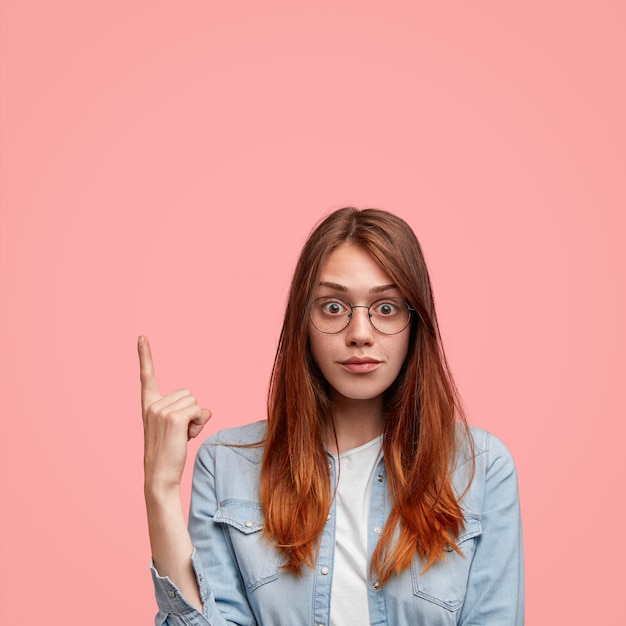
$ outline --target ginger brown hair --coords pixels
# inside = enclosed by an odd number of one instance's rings
[[[312,231],[301,253],[293,277],[270,384],[267,431],[259,492],[265,516],[264,532],[284,554],[284,567],[296,573],[314,564],[319,537],[325,525],[333,496],[325,442],[334,431],[333,412],[326,383],[311,357],[308,342],[308,307],[327,257],[340,245],[348,242],[361,246],[379,263],[414,309],[408,356],[395,382],[385,393],[385,423],[383,450],[393,506],[369,565],[371,571],[383,585],[391,576],[410,566],[416,554],[426,562],[425,570],[441,557],[447,544],[460,553],[455,539],[463,527],[463,513],[449,478],[458,446],[458,421],[471,446],[469,431],[445,357],[438,327],[429,275],[418,240],[404,220],[388,212],[375,209],[360,210],[348,207],[331,213]]]

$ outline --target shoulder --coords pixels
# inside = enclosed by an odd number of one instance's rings
[[[213,457],[233,454],[245,460],[257,464],[262,461],[264,448],[264,441],[266,433],[266,421],[260,421],[251,424],[220,430],[203,442],[198,452],[198,457]]]
[[[462,495],[463,507],[468,511],[479,514],[487,507],[492,507],[495,500],[502,501],[517,501],[517,475],[514,460],[506,445],[496,436],[483,429],[472,427],[467,431],[461,426],[461,439],[457,453],[457,461],[453,479],[458,494]]]
[[[477,428],[471,428],[472,437],[475,444],[475,456],[477,463],[477,468],[484,469],[485,473],[493,472],[497,469],[500,472],[515,474],[515,463],[512,454],[504,443],[495,435],[485,430]]]
[[[265,439],[267,421],[263,420],[257,422],[235,427],[224,429],[217,432],[206,440],[203,445],[219,444],[228,445],[247,445],[257,443]]]
[[[221,430],[214,434],[201,444],[196,455],[192,487],[192,509],[197,513],[202,510],[206,514],[214,515],[217,508],[227,501],[236,501],[259,502],[259,480],[264,452],[265,422],[258,422],[249,425]]]
[[[495,462],[508,464],[514,467],[514,463],[512,455],[504,443],[497,437],[488,431],[477,427],[469,426],[467,429],[460,423],[457,428],[457,454],[455,467],[458,469],[472,460],[473,458],[477,466],[484,467],[487,471]]]

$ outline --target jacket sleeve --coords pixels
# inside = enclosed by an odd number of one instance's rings
[[[254,626],[256,622],[247,600],[240,573],[227,536],[221,525],[213,522],[213,516],[218,508],[215,486],[215,444],[211,440],[201,446],[195,461],[189,522],[189,530],[194,548],[192,563],[203,604],[202,614],[188,602],[168,577],[160,577],[152,565],[152,574],[159,611],[155,620],[155,626]]]
[[[474,479],[484,481],[484,495],[481,517],[482,533],[478,539],[470,570],[465,600],[459,622],[463,626],[524,626],[524,591],[522,538],[517,476],[513,459],[504,445],[493,435],[485,433],[484,459],[475,465],[477,474]]]

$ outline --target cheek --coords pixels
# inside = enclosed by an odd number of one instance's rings
[[[406,360],[408,355],[409,349],[409,335],[407,334],[406,336],[398,337],[398,341],[396,345],[392,347],[392,353],[394,356],[394,364],[398,372],[399,372]]]
[[[319,367],[326,351],[324,346],[325,342],[324,343],[325,336],[320,334],[316,329],[309,328],[309,333],[308,337],[309,341],[309,349],[314,363]]]

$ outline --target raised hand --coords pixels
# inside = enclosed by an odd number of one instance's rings
[[[161,396],[157,382],[148,338],[141,336],[138,341],[138,348],[140,367],[142,414],[144,429],[144,464],[146,487],[152,490],[166,489],[180,485],[186,458],[188,440],[197,436],[211,416],[211,411],[200,407],[189,389],[183,389]]]
[[[202,612],[202,602],[190,559],[193,547],[187,528],[180,498],[180,483],[186,459],[188,439],[198,435],[211,415],[210,411],[199,407],[194,397],[187,388],[162,396],[158,387],[149,342],[143,335],[138,341],[141,387],[141,397],[144,432],[144,458],[145,480],[144,489],[152,554],[155,566],[160,575],[170,577],[191,604]]]

